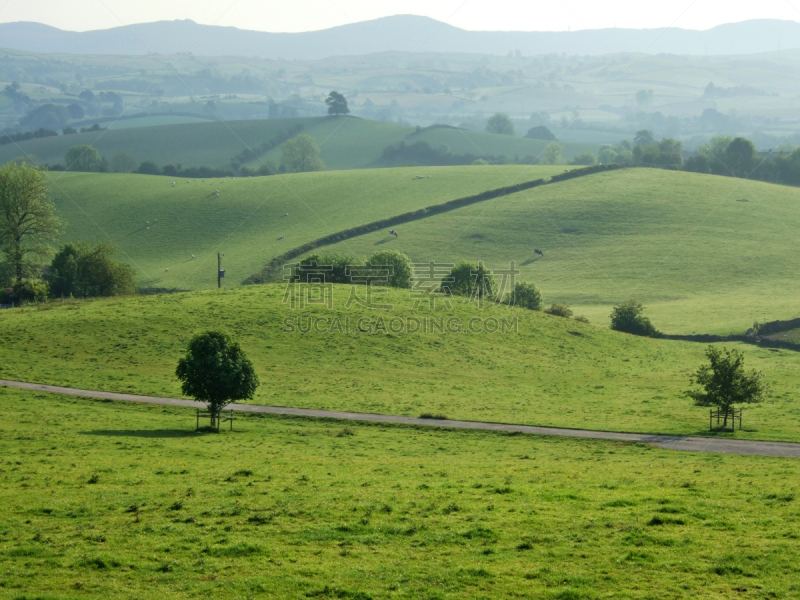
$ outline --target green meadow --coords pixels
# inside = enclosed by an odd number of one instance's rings
[[[0,378],[112,391],[176,397],[181,395],[174,369],[192,335],[212,329],[226,331],[238,340],[253,362],[262,384],[253,401],[259,404],[414,416],[433,414],[456,419],[637,432],[708,435],[708,410],[695,407],[685,395],[691,375],[704,360],[705,344],[648,339],[615,332],[602,325],[583,323],[532,311],[487,305],[481,308],[463,298],[454,298],[451,311],[439,303],[433,311],[424,305],[415,310],[408,290],[393,290],[375,297],[376,302],[392,305],[390,310],[375,310],[354,304],[347,308],[351,286],[337,285],[330,290],[331,308],[317,305],[290,309],[282,283],[167,295],[49,303],[0,312]],[[798,440],[799,428],[797,353],[729,343],[747,354],[747,366],[764,371],[771,388],[768,402],[745,409],[744,430],[729,435],[744,439]],[[425,319],[425,330],[410,319]],[[471,318],[482,319],[474,328],[468,327]],[[364,286],[354,289],[363,300]]]
[[[557,599],[634,598],[794,598],[800,594],[796,561],[799,464],[792,459],[671,452],[627,443],[348,423],[321,420],[247,416],[236,421],[234,433],[195,434],[193,410],[124,404],[0,389],[4,417],[0,425],[0,561],[0,593],[4,598],[66,600],[97,598],[173,599],[207,597],[257,598],[440,599],[514,597]]]
[[[461,130],[436,128],[417,134],[415,128],[357,118],[338,118],[311,117],[291,119],[220,121],[119,128],[125,121],[102,125],[109,130],[38,139],[0,146],[0,164],[21,156],[34,155],[41,163],[52,164],[63,163],[65,153],[71,146],[86,144],[96,147],[102,155],[110,159],[115,153],[125,152],[141,162],[147,160],[162,166],[168,164],[190,167],[205,166],[221,169],[230,169],[232,159],[245,150],[254,149],[297,124],[303,125],[305,133],[314,138],[320,147],[322,160],[330,170],[369,168],[378,165],[384,148],[404,140],[408,142],[426,141],[435,148],[445,144],[454,154],[495,155],[514,159],[515,155],[539,157],[547,143],[537,140]],[[564,144],[564,157],[568,160],[587,150],[597,151],[599,146],[583,144]],[[248,165],[256,168],[266,160],[278,167],[281,159],[280,147]]]
[[[81,173],[50,173],[50,194],[67,226],[59,242],[109,240],[118,250],[118,258],[134,267],[141,287],[191,289],[216,286],[217,252],[223,253],[228,285],[237,285],[260,270],[271,258],[299,245],[340,230],[504,186],[550,176],[563,171],[563,166],[501,166],[493,167],[442,167],[359,170],[229,179],[191,180],[139,175]],[[415,181],[417,174],[426,178]]]
[[[524,191],[398,226],[399,238],[387,238],[385,232],[370,233],[332,246],[327,250],[362,255],[377,247],[398,249],[417,261],[457,262],[461,258],[499,268],[514,260],[523,280],[534,281],[541,289],[547,302],[565,302],[597,323],[607,323],[612,306],[633,297],[644,303],[655,325],[667,333],[742,333],[758,321],[796,318],[800,293],[800,241],[795,233],[800,227],[800,189],[723,177],[649,169],[626,169],[587,176]],[[543,258],[533,251],[543,249]]]

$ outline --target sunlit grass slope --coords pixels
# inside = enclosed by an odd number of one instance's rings
[[[658,598],[730,598],[752,589],[760,597],[796,597],[798,462],[791,459],[680,453],[621,443],[371,425],[300,419],[242,417],[233,433],[195,435],[192,410],[118,404],[0,389],[4,418],[0,423],[0,499],[4,507],[0,521],[1,590],[9,598],[181,599],[223,595],[229,597],[401,599],[434,598],[596,598],[603,597]]]
[[[349,249],[357,254],[379,247],[405,251],[416,261],[454,262],[463,259],[501,266],[514,259],[524,278],[540,285],[547,301],[568,302],[595,321],[607,324],[611,306],[633,297],[648,304],[648,313],[659,328],[671,333],[741,333],[757,321],[799,317],[800,279],[800,189],[723,177],[647,169],[633,169],[592,175],[529,190],[403,225],[396,240],[378,231],[330,248],[335,251]],[[533,253],[536,248],[543,250],[543,258]]]
[[[261,269],[271,258],[291,248],[336,231],[492,189],[556,174],[562,168],[542,166],[486,166],[341,171],[226,180],[191,180],[137,175],[50,173],[50,193],[67,225],[60,242],[76,240],[93,241],[108,240],[119,249],[119,258],[134,266],[141,285],[185,289],[216,286],[217,251],[225,254],[223,267],[227,269],[226,285],[237,285]],[[414,180],[415,175],[426,175],[424,180]]]
[[[597,429],[694,434],[706,433],[707,409],[695,408],[683,392],[689,387],[689,376],[704,360],[702,344],[654,340],[613,332],[606,328],[519,309],[486,307],[482,310],[462,299],[455,299],[452,312],[440,306],[433,314],[424,307],[414,312],[408,291],[391,291],[379,299],[394,306],[390,311],[345,306],[351,294],[348,286],[333,287],[331,311],[323,307],[291,310],[283,301],[285,289],[281,283],[170,295],[52,304],[0,312],[0,378],[13,379],[114,391],[176,396],[181,392],[173,371],[192,334],[211,329],[225,330],[239,339],[254,363],[262,383],[254,401],[263,404],[418,416],[424,413],[443,414],[451,418]],[[772,386],[770,402],[745,410],[744,430],[737,437],[798,440],[800,432],[797,371],[800,359],[797,353],[744,346],[749,365],[763,370]],[[457,326],[443,332],[400,333],[399,325],[378,330],[377,317],[406,319],[411,317],[458,318],[463,325],[471,318],[518,318],[517,332],[461,333]],[[322,322],[309,333],[286,332],[285,319],[301,318],[307,330],[310,317],[350,321],[349,332],[330,331],[334,321]],[[375,327],[359,322],[361,318],[373,319]]]

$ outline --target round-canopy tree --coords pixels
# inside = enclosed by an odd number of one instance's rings
[[[513,136],[515,132],[513,123],[508,115],[504,113],[497,113],[489,118],[486,125],[486,131],[490,133]]]
[[[64,157],[65,166],[66,170],[71,171],[88,172],[99,171],[103,166],[103,160],[98,150],[92,146],[86,145],[78,145],[69,149]]]
[[[287,141],[281,146],[282,154],[282,164],[289,173],[320,171],[325,170],[325,164],[320,157],[320,149],[315,140],[310,136],[306,134],[301,134],[294,138]]]
[[[344,95],[336,91],[331,91],[325,102],[328,107],[328,114],[336,116],[341,115],[346,115],[350,113],[347,101]]]
[[[710,364],[701,366],[691,380],[693,384],[701,385],[703,389],[686,391],[687,395],[694,400],[696,406],[715,407],[724,413],[723,429],[727,427],[728,416],[737,404],[761,402],[764,398],[766,390],[763,373],[755,370],[746,373],[744,366],[744,355],[735,349],[709,347],[706,354]]]
[[[632,299],[629,301],[621,304],[614,307],[611,314],[611,329],[640,336],[651,337],[660,337],[661,333],[652,324],[650,320],[643,315],[643,305]]]
[[[251,362],[245,355],[239,344],[222,332],[210,331],[195,336],[188,345],[186,357],[179,360],[175,374],[182,383],[182,393],[207,404],[211,417],[211,427],[219,429],[220,411],[230,403],[252,398],[259,384],[258,378]]]

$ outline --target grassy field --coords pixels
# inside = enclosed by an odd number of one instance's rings
[[[396,290],[378,299],[394,306],[388,311],[346,305],[351,293],[348,285],[332,288],[332,309],[317,306],[293,310],[283,303],[285,286],[278,284],[158,296],[58,303],[0,311],[0,378],[151,395],[180,396],[174,369],[192,335],[210,329],[224,329],[242,342],[263,383],[253,401],[260,404],[405,415],[443,414],[450,418],[593,429],[707,435],[707,409],[697,408],[684,395],[691,374],[705,361],[703,344],[654,340],[612,332],[607,328],[520,309],[479,307],[457,298],[450,311],[442,307],[413,310],[408,291]],[[768,403],[745,409],[744,431],[736,431],[736,438],[800,441],[800,409],[797,405],[799,353],[739,346],[746,352],[749,366],[763,370],[772,389]],[[400,332],[400,324],[413,316],[436,320],[457,319],[466,327],[470,318],[518,319],[515,331],[490,333],[491,323],[465,334],[456,320],[448,331]],[[312,317],[319,321],[314,331],[302,335]],[[348,331],[334,331],[334,316],[344,328],[349,317]],[[300,318],[292,333],[286,319]],[[387,323],[384,331],[378,327],[379,316]]]
[[[206,166],[224,169],[231,169],[231,159],[247,148],[255,148],[298,123],[304,126],[304,132],[312,136],[320,146],[322,158],[328,168],[333,170],[366,168],[377,164],[384,148],[400,141],[417,131],[413,128],[357,118],[320,118],[311,118],[209,122],[127,128],[122,120],[105,131],[38,139],[0,147],[0,164],[20,156],[35,155],[42,163],[53,164],[62,163],[67,149],[80,144],[93,145],[108,159],[118,152],[125,152],[140,161],[150,160],[160,165]],[[540,141],[491,134],[435,129],[409,139],[427,141],[436,147],[446,143],[454,153],[462,153],[515,156],[539,156],[544,146]],[[587,149],[598,150],[598,146],[579,144],[566,144],[564,155],[569,158]],[[280,162],[280,149],[275,149],[262,158],[278,166]],[[261,161],[253,161],[249,166],[258,167]]]
[[[216,286],[216,252],[223,252],[228,285],[237,285],[262,268],[271,258],[291,248],[330,233],[408,211],[524,181],[547,177],[562,171],[562,167],[504,166],[361,170],[301,174],[227,180],[191,181],[178,178],[176,187],[171,187],[172,178],[135,175],[59,173],[50,174],[50,194],[67,224],[61,243],[73,240],[98,241],[107,239],[119,249],[118,258],[133,265],[142,286],[188,289]],[[425,180],[413,180],[418,173],[426,176]],[[215,190],[220,190],[220,197],[212,196]]]
[[[435,148],[445,145],[455,154],[467,154],[497,156],[504,156],[511,160],[532,157],[537,160],[542,160],[545,149],[550,142],[515,136],[501,136],[484,132],[478,132],[460,129],[434,127],[425,129],[419,133],[409,135],[406,141],[410,144],[420,141],[426,142]],[[580,153],[590,151],[596,155],[600,146],[592,144],[570,143],[564,145],[564,159],[571,160]]]
[[[211,597],[347,598],[361,600],[393,598],[437,599],[523,597],[554,599],[635,598],[793,598],[800,594],[796,572],[799,462],[789,459],[681,453],[622,443],[358,424],[316,420],[248,416],[237,421],[235,433],[196,434],[191,410],[118,404],[0,389],[5,418],[0,422],[0,558],[0,595],[6,598],[82,599],[95,597],[157,599]]]
[[[794,233],[800,226],[800,189],[730,178],[658,170],[632,169],[588,176],[507,196],[400,226],[398,239],[389,239],[380,231],[333,246],[329,250],[364,254],[376,247],[392,248],[408,253],[414,261],[454,262],[465,258],[500,267],[515,259],[522,279],[537,282],[548,301],[568,302],[595,322],[607,323],[611,306],[632,297],[644,302],[656,326],[669,333],[718,333],[743,332],[755,322],[799,317],[796,299],[800,296],[800,241]],[[538,257],[533,249],[542,249],[545,257]]]

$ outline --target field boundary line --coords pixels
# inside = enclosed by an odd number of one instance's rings
[[[391,415],[243,404],[231,404],[226,409],[245,413],[266,414],[329,419],[457,429],[491,431],[614,441],[649,444],[663,449],[699,452],[800,458],[800,443],[694,437],[677,435],[615,432],[515,424],[412,417]],[[206,403],[186,399],[168,398],[89,390],[34,383],[0,379],[0,386],[38,392],[61,394],[96,399],[193,408],[206,408]]]
[[[441,204],[432,205],[416,210],[340,231],[305,243],[271,259],[262,270],[246,279],[243,284],[258,284],[276,280],[275,276],[288,261],[314,249],[346,240],[382,229],[422,219],[454,210],[460,208],[538,187],[598,173],[628,168],[617,164],[597,165],[579,169],[574,169],[547,179],[543,178],[486,191],[475,195],[454,199]]]

